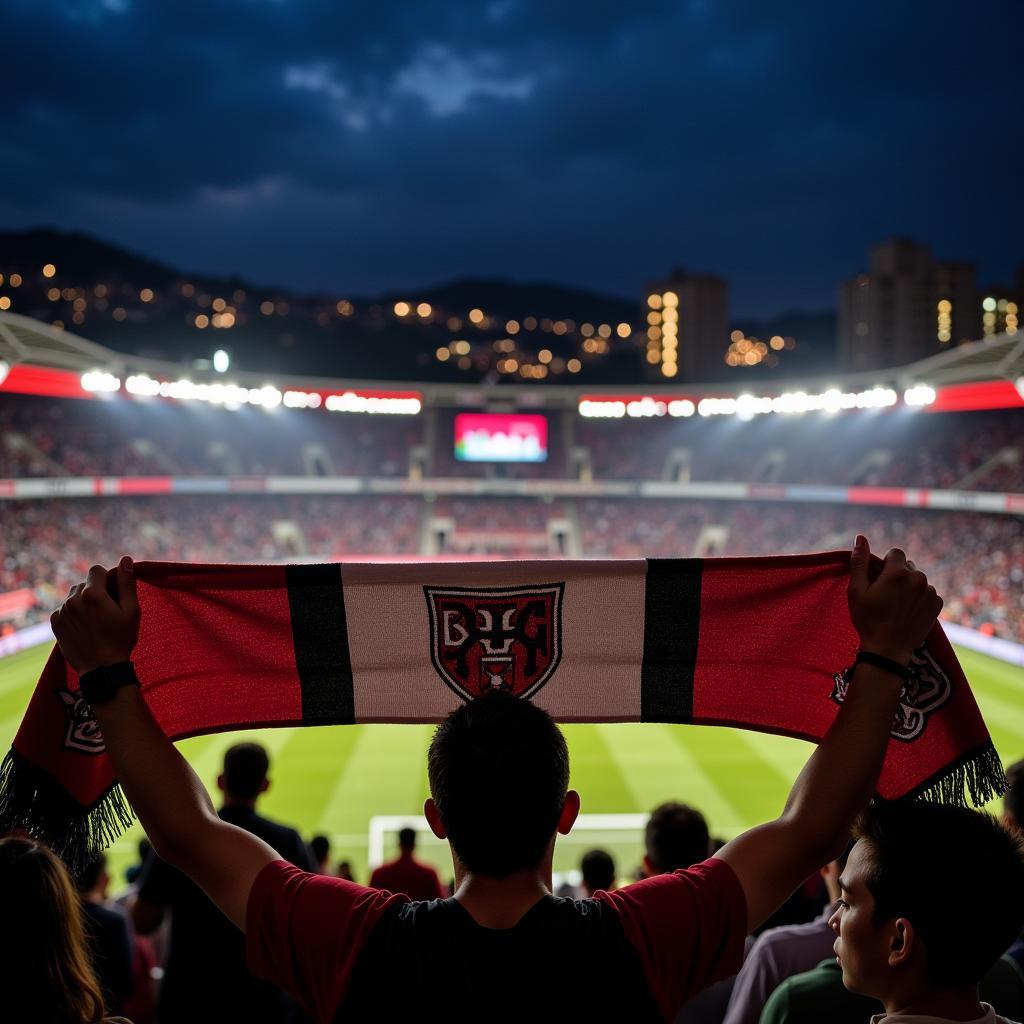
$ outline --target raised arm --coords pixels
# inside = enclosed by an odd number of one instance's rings
[[[257,875],[267,863],[281,858],[271,847],[250,833],[220,820],[202,783],[153,718],[137,684],[118,687],[108,699],[91,704],[118,779],[159,856],[187,873],[234,923],[244,931],[248,894]],[[98,668],[128,662],[138,637],[140,614],[131,559],[123,558],[117,569],[117,598],[108,594],[106,569],[93,565],[86,582],[75,587],[59,610],[51,616],[52,627],[65,659],[81,675]]]
[[[834,722],[796,780],[780,818],[746,832],[729,843],[715,855],[729,863],[739,878],[747,898],[749,930],[754,930],[813,872],[842,853],[854,819],[872,796],[882,766],[903,681],[896,673],[860,662]],[[881,572],[873,582],[869,579],[870,552],[867,540],[858,535],[852,556],[848,596],[851,619],[861,639],[861,649],[905,666],[932,628],[943,601],[899,548],[888,551]]]

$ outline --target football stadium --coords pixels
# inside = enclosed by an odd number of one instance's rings
[[[729,556],[845,548],[859,529],[879,552],[897,543],[912,553],[947,599],[943,616],[998,750],[1011,759],[1024,745],[1024,709],[1019,698],[1024,634],[1022,555],[1024,401],[1016,375],[1024,371],[1024,340],[1007,332],[889,371],[777,386],[762,395],[720,387],[634,389],[506,386],[487,396],[474,387],[210,374],[181,377],[171,365],[143,364],[39,320],[8,312],[0,317],[10,363],[3,384],[6,650],[45,634],[47,615],[94,560],[113,565],[123,549],[143,558],[197,562],[316,562]],[[575,875],[581,853],[595,845],[613,851],[625,879],[637,870],[646,813],[679,794],[703,810],[716,837],[726,840],[778,813],[809,749],[801,740],[732,729],[611,723],[568,725],[574,783],[585,799],[580,824],[557,848],[555,871]],[[273,784],[264,805],[309,836],[325,833],[359,878],[377,866],[404,824],[422,825],[430,725],[359,726],[253,732],[273,755]],[[12,739],[49,650],[46,640],[2,660],[4,740]],[[238,737],[215,734],[184,740],[181,746],[206,784],[214,786],[223,752]],[[115,873],[136,861],[137,825],[109,850]],[[422,855],[450,872],[447,846],[427,835]]]
[[[1020,196],[1020,4],[789,6],[728,2],[314,4],[307,0],[160,6],[125,0],[25,0],[4,5],[4,132],[0,147],[0,904],[0,1020],[70,1024],[335,1024],[376,1021],[734,1024],[1013,1024],[1024,1019],[1024,255],[1012,215]]]

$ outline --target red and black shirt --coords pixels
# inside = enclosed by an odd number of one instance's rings
[[[251,973],[275,982],[295,995],[318,1024],[347,1021],[406,1019],[427,1009],[450,1022],[580,1020],[655,1021],[670,1019],[686,999],[717,980],[735,973],[741,964],[746,928],[746,903],[739,881],[725,862],[711,859],[684,871],[653,877],[582,902],[545,896],[513,928],[497,930],[480,927],[455,898],[411,903],[406,897],[299,870],[282,860],[266,866],[254,883],[247,909],[247,955]]]

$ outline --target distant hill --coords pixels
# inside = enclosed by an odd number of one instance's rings
[[[545,383],[604,384],[651,386],[660,379],[643,358],[643,302],[547,283],[469,277],[373,296],[344,296],[352,307],[344,312],[338,304],[343,297],[254,284],[239,277],[193,274],[88,235],[47,228],[0,232],[0,273],[20,273],[25,281],[12,296],[14,311],[56,322],[115,350],[179,362],[187,370],[221,346],[230,350],[235,368],[270,373],[377,379],[503,383],[523,379],[514,372],[501,373],[497,364],[506,362],[494,344],[504,337],[506,320],[538,319],[536,330],[521,329],[515,338],[517,364],[541,365],[540,353],[549,350]],[[732,370],[723,364],[721,379],[749,382],[828,369],[834,348],[835,314],[794,311],[765,321],[737,324],[746,334],[766,338],[776,334],[797,338],[796,350],[785,353],[777,369]],[[580,326],[628,322],[638,331],[632,339],[611,338],[607,351],[586,352]],[[392,311],[397,301],[432,304],[432,318],[397,318]],[[232,319],[229,329],[213,329],[213,303],[227,303]],[[482,330],[465,321],[472,308],[482,308],[491,322]],[[575,322],[561,335],[541,327],[545,320]],[[439,360],[440,349],[469,341],[469,354],[454,351]],[[55,263],[58,276],[45,279],[42,266]],[[583,364],[578,374],[567,372],[571,358]],[[451,315],[463,321],[456,331],[447,326]]]

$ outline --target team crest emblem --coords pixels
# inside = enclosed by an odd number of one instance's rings
[[[914,654],[910,662],[911,678],[902,689],[890,734],[895,739],[907,742],[913,741],[924,731],[929,716],[948,702],[952,694],[952,685],[949,678],[928,650],[923,645]],[[835,676],[831,699],[840,704],[844,701],[853,669],[847,669],[844,673]]]
[[[102,734],[89,704],[80,693],[66,690],[56,690],[55,694],[61,702],[68,720],[63,745],[64,749],[86,754],[101,754],[106,752]]]
[[[473,699],[491,690],[501,690],[520,697],[530,697],[551,678],[561,659],[561,613],[564,582],[534,586],[495,588],[424,587],[431,622],[431,657],[433,665],[446,684],[464,699]]]

